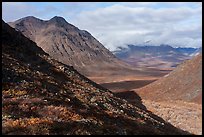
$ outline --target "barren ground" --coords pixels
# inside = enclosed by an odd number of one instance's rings
[[[161,117],[166,121],[179,128],[190,132],[194,134],[201,135],[202,133],[202,105],[200,104],[186,102],[180,101],[171,101],[155,102],[151,100],[142,100],[142,102],[148,110],[152,111],[155,114]]]

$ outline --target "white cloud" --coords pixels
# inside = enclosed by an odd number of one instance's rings
[[[188,2],[187,4],[181,3],[174,8],[172,5],[167,8],[163,7],[155,8],[151,7],[151,3],[142,6],[141,2],[138,6],[131,5],[129,7],[127,3],[125,4],[118,4],[111,6],[103,8],[99,8],[93,11],[85,11],[80,13],[76,18],[74,22],[80,28],[85,29],[89,31],[101,42],[109,49],[114,50],[119,46],[125,46],[125,44],[143,44],[147,40],[151,40],[151,44],[172,44],[172,46],[190,46],[197,47],[201,46],[201,31],[200,27],[202,23],[202,9],[200,5],[195,8],[190,7]],[[184,4],[184,6],[181,5]]]

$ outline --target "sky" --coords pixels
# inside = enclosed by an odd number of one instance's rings
[[[55,16],[62,16],[68,22],[83,30],[87,30],[89,32],[108,49],[112,51],[117,50],[118,47],[125,47],[129,44],[138,45],[153,45],[168,44],[174,47],[202,47],[202,2],[2,2],[2,17],[5,22],[10,22],[28,16],[34,16],[41,19],[48,20]]]

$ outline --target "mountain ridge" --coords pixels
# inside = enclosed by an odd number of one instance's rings
[[[49,20],[44,21],[31,16],[29,16],[18,20],[14,22],[10,22],[9,25],[14,28],[23,33],[24,35],[32,40],[46,52],[57,60],[66,64],[74,66],[76,69],[85,74],[87,73],[91,73],[89,69],[93,66],[95,70],[99,68],[102,70],[105,68],[113,68],[111,67],[120,68],[128,68],[129,65],[122,61],[118,59],[96,39],[88,32],[84,30],[79,29],[73,25],[67,22],[64,18],[57,16],[54,17]]]
[[[142,46],[132,45],[128,45],[127,48],[119,48],[114,52],[113,52],[116,56],[117,57],[125,62],[135,66],[138,67],[142,66],[143,67],[149,67],[165,69],[172,69],[176,67],[176,66],[184,61],[192,58],[191,54],[195,52],[198,49],[196,48],[186,48],[182,47],[173,48],[173,47],[169,45],[162,44],[159,46],[148,46],[150,45]]]

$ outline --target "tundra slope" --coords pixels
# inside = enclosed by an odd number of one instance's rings
[[[65,135],[74,134],[142,134],[190,134],[174,127],[160,118],[153,114],[140,108],[130,104],[123,100],[114,96],[111,91],[103,88],[85,77],[76,71],[74,68],[54,60],[33,42],[2,21],[2,94],[2,130],[3,134],[51,134],[56,135],[61,134]]]
[[[150,84],[144,87],[134,90],[142,97],[142,101],[146,108],[164,119],[169,122],[173,125],[184,130],[192,133],[202,135],[202,53],[194,57],[190,60],[186,61],[181,64],[174,70],[169,74]]]
[[[200,54],[189,60],[185,61],[176,68],[171,72],[158,80],[146,86],[136,90],[139,95],[143,98],[146,99],[150,99],[156,101],[178,100],[180,100],[189,102],[193,102],[201,104],[202,102],[202,54]]]

